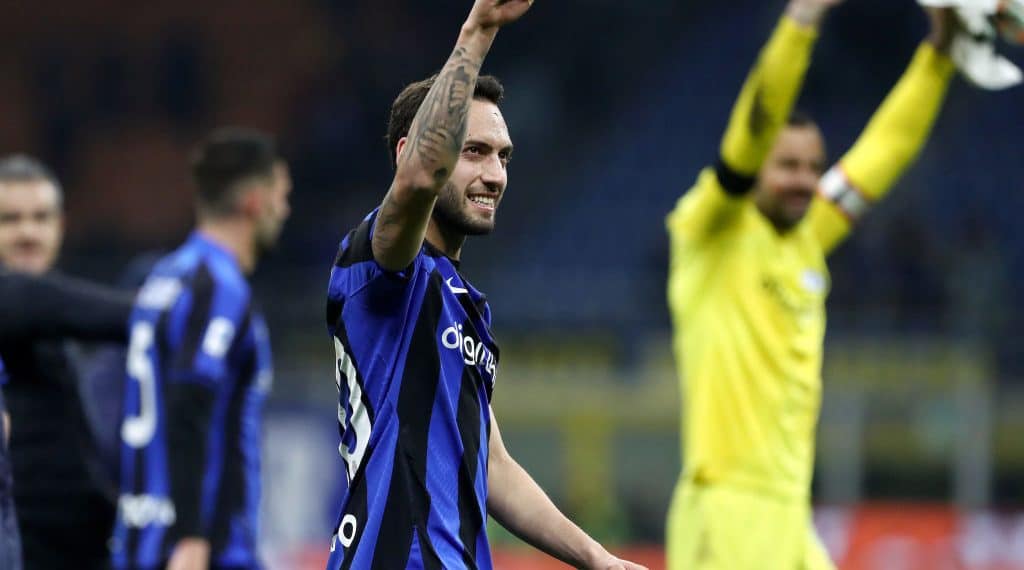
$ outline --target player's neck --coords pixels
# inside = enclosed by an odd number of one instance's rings
[[[466,239],[466,235],[453,230],[440,224],[432,217],[428,224],[426,235],[426,240],[433,246],[441,251],[449,258],[456,261],[460,260],[461,250]]]
[[[249,275],[254,271],[256,263],[256,254],[252,229],[247,224],[244,220],[223,219],[200,222],[196,230],[203,236],[224,248],[234,256],[243,273]]]
[[[779,236],[785,236],[790,233],[798,224],[788,223],[774,216],[765,208],[760,203],[756,204],[759,213],[772,227]]]

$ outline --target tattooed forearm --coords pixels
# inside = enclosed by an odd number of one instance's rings
[[[400,215],[401,210],[395,202],[394,198],[390,193],[386,195],[380,208],[376,223],[375,230],[372,238],[374,247],[380,251],[387,251],[394,247],[396,239],[400,232],[402,219]]]
[[[482,62],[492,43],[496,30],[490,32],[464,28],[456,47],[421,104],[413,121],[404,147],[399,155],[395,179],[379,211],[372,242],[375,259],[386,269],[398,271],[407,268],[421,248],[438,194],[454,171],[466,137],[469,111]]]
[[[471,54],[465,46],[458,46],[438,76],[417,113],[410,130],[407,149],[399,162],[399,169],[413,163],[431,174],[437,187],[441,186],[450,175],[458,158],[466,133],[467,115],[481,65],[483,56]]]

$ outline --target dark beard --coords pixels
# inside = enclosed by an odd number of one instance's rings
[[[490,224],[474,222],[461,208],[461,197],[451,182],[449,181],[442,190],[433,209],[432,216],[439,225],[453,231],[466,236],[477,236],[486,235],[492,232],[494,227]]]
[[[257,260],[277,249],[280,238],[281,229],[279,226],[273,234],[268,233],[256,234],[254,241],[254,250]]]

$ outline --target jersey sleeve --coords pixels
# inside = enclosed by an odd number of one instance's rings
[[[0,339],[49,338],[47,339],[70,337],[79,340],[126,342],[128,322],[132,307],[132,294],[108,288],[88,281],[55,274],[36,276],[0,270],[0,308],[5,316],[0,323]]]
[[[755,177],[781,129],[785,125],[803,81],[817,34],[813,29],[804,27],[784,16],[763,50],[744,84],[730,116],[728,127],[721,143],[719,159],[716,165],[703,171],[694,186],[679,202],[666,221],[671,234],[698,241],[727,227],[740,211],[743,199],[755,184]]]
[[[249,319],[251,294],[247,285],[241,280],[216,277],[216,269],[201,264],[193,283],[190,302],[184,301],[172,317],[177,321],[171,330],[180,331],[181,336],[173,354],[169,355],[168,380],[165,390],[165,406],[168,446],[175,451],[175,460],[169,464],[170,493],[176,512],[173,541],[183,537],[205,537],[209,530],[209,506],[203,504],[203,480],[210,466],[208,445],[213,413],[219,387],[230,380],[231,362]]]
[[[673,242],[678,239],[691,243],[698,242],[716,235],[729,226],[740,214],[746,200],[743,196],[732,195],[724,190],[714,169],[707,168],[700,174],[696,183],[679,201],[668,217],[666,225]]]
[[[905,73],[876,112],[855,144],[822,179],[819,187],[820,203],[814,206],[809,214],[812,225],[825,251],[830,253],[846,236],[852,227],[869,209],[873,203],[885,196],[899,178],[916,159],[927,140],[943,102],[955,69],[951,60],[926,43],[919,48]]]
[[[331,272],[328,290],[327,325],[329,330],[333,332],[342,307],[349,299],[361,294],[361,299],[374,312],[384,314],[398,309],[402,306],[398,301],[402,298],[412,277],[422,262],[422,255],[418,255],[409,267],[402,271],[390,271],[380,266],[375,260],[372,249],[372,240],[377,211],[370,214],[343,240]]]
[[[803,83],[817,34],[813,28],[805,27],[788,17],[783,17],[747,78],[731,114],[729,124],[721,144],[720,159],[731,169],[740,175],[752,177],[757,173],[789,116]]]
[[[170,498],[175,507],[176,517],[172,542],[184,537],[203,537],[208,535],[210,521],[207,515],[212,505],[203,505],[203,482],[210,466],[209,451],[209,437],[216,398],[215,392],[200,384],[187,382],[178,382],[167,385],[165,402],[168,449],[173,450],[174,458],[168,465],[169,476]]]

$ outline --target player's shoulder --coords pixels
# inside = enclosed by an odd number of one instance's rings
[[[192,235],[181,249],[187,259],[187,266],[191,274],[190,283],[193,291],[197,293],[209,291],[228,296],[247,299],[251,293],[249,281],[243,273],[235,256],[219,244],[197,233]]]
[[[171,257],[175,257],[170,268],[172,273],[176,274],[190,290],[194,299],[209,299],[211,303],[243,307],[249,304],[251,296],[251,287],[233,255],[217,244],[196,233]]]
[[[193,272],[197,258],[186,251],[183,246],[156,260],[139,289],[135,299],[135,305],[137,309],[152,311],[164,311],[177,304],[186,288],[186,281]]]
[[[251,301],[251,286],[233,258],[226,251],[217,251],[191,238],[177,249],[159,260],[148,275],[136,298],[136,307],[161,311],[180,305],[180,301],[187,298],[193,299],[190,305],[207,304],[229,307],[233,313],[242,313]]]
[[[218,315],[231,321],[240,322],[251,312],[252,298],[251,288],[247,280],[238,268],[215,258],[207,257],[199,267],[193,282],[193,304],[209,304],[211,315]]]
[[[348,232],[341,242],[335,261],[334,266],[340,268],[347,268],[360,264],[374,261],[372,246],[372,234],[378,211],[376,208],[365,216],[359,224]]]
[[[759,214],[753,200],[748,197],[731,195],[725,191],[712,168],[707,168],[701,173],[696,182],[677,202],[675,206],[666,217],[666,226],[670,240],[672,254],[706,252],[718,256],[720,250],[733,248],[736,240],[745,237],[752,237],[752,233],[758,224]]]
[[[328,296],[335,299],[353,295],[365,290],[372,284],[377,284],[384,292],[395,293],[402,291],[416,276],[423,269],[429,270],[434,266],[429,260],[425,245],[406,269],[399,271],[391,271],[380,266],[375,259],[372,248],[373,233],[378,211],[374,209],[354,228],[347,233],[340,246],[332,268]]]
[[[247,299],[251,294],[251,287],[247,279],[237,266],[222,259],[207,257],[197,270],[196,286],[205,286],[220,292],[224,294]]]

